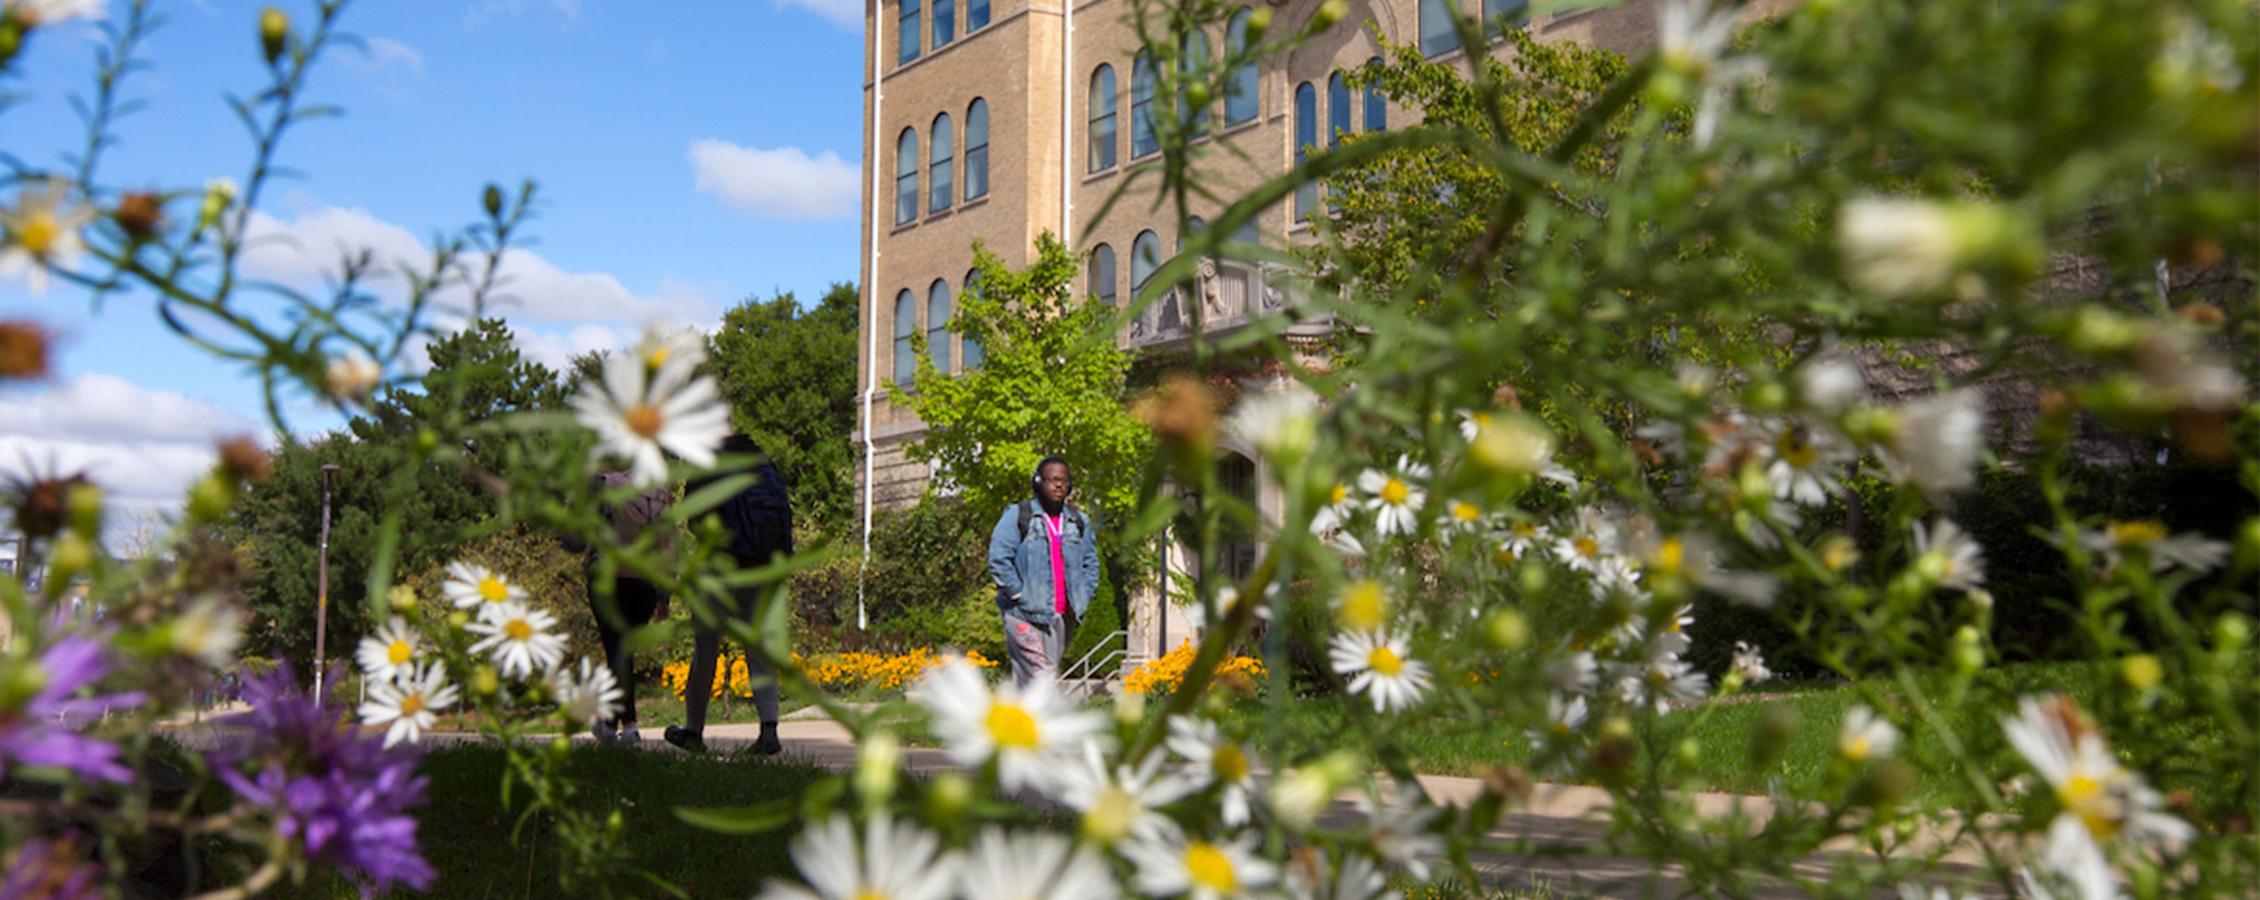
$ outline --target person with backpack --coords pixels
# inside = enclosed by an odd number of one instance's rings
[[[1066,502],[1073,486],[1069,465],[1061,456],[1046,456],[1038,465],[1031,481],[1031,496],[1004,510],[992,532],[987,559],[1003,624],[1006,649],[1016,683],[1024,686],[1039,675],[1057,678],[1063,655],[1095,592],[1099,573],[1095,531],[1086,515]]]
[[[781,474],[748,436],[733,432],[719,447],[722,454],[762,457],[752,471],[755,482],[720,505],[716,511],[731,539],[726,549],[741,569],[760,567],[793,552],[792,515],[788,493]],[[667,727],[663,738],[669,743],[693,752],[704,752],[703,729],[719,666],[723,632],[716,626],[695,622],[694,653],[687,676],[684,725]],[[778,730],[778,686],[773,668],[756,654],[745,654],[761,728],[752,750],[770,756],[782,751]],[[750,623],[757,622],[756,607],[764,588],[750,586],[734,589],[717,613],[725,618]],[[690,486],[692,493],[721,476],[714,476]]]
[[[568,540],[568,549],[586,554],[587,596],[611,670],[622,691],[621,711],[613,720],[591,723],[599,742],[638,741],[642,738],[637,728],[636,687],[633,659],[624,646],[627,633],[667,616],[668,596],[653,581],[627,571],[614,572],[611,604],[603,602],[593,550],[579,540]],[[619,504],[603,504],[601,514],[612,527],[620,546],[631,544],[648,529],[654,532],[654,549],[664,558],[671,548],[672,529],[661,521],[672,501],[671,489],[664,486],[636,495]],[[600,473],[596,480],[600,495],[608,495],[632,482],[632,473],[624,470]]]

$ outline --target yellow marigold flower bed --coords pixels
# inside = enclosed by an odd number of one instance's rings
[[[890,654],[859,651],[819,654],[808,658],[796,652],[791,657],[792,664],[817,684],[828,689],[875,688],[885,690],[900,689],[950,658],[925,647],[905,653]],[[726,690],[731,696],[746,697],[751,695],[750,677],[744,658],[732,658],[727,679],[717,679],[713,696],[722,698]],[[679,699],[684,697],[687,689],[689,663],[670,663],[662,669],[662,680]],[[993,668],[998,664],[976,651],[968,651],[962,656],[978,668]]]
[[[1123,690],[1130,693],[1173,692],[1179,685],[1186,671],[1198,653],[1198,647],[1188,638],[1171,652],[1141,665],[1124,679]],[[1246,656],[1230,656],[1218,666],[1217,675],[1243,674],[1252,679],[1262,679],[1267,673],[1260,660]]]

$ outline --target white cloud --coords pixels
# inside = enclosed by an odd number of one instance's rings
[[[367,249],[377,262],[381,280],[364,285],[374,293],[398,295],[405,285],[400,265],[429,266],[430,249],[409,230],[382,220],[359,208],[321,207],[302,212],[285,221],[263,212],[254,213],[241,269],[246,275],[310,290],[338,271],[345,253]],[[605,272],[570,272],[536,253],[518,248],[505,256],[499,275],[500,287],[489,311],[509,318],[559,322],[596,321],[640,321],[653,318],[701,320],[717,314],[714,302],[671,283],[653,295],[639,295]],[[444,292],[438,301],[456,310],[468,307],[468,291],[459,287]]]
[[[841,219],[855,214],[860,198],[857,167],[828,150],[813,158],[797,147],[770,149],[743,147],[717,139],[694,140],[688,151],[699,190],[715,195],[730,207],[763,218],[788,219]]]
[[[212,467],[217,439],[262,432],[253,420],[176,392],[141,387],[116,376],[90,373],[62,386],[28,394],[13,392],[0,395],[0,422],[8,423],[7,433],[0,435],[0,473],[13,477],[85,472],[123,513],[143,516],[177,510],[187,487]]]
[[[809,11],[844,29],[857,30],[864,24],[865,4],[859,0],[777,0],[776,4],[778,8],[798,7]]]
[[[405,43],[391,38],[373,37],[365,40],[365,52],[359,63],[368,71],[382,71],[396,67],[415,75],[422,75],[424,68],[424,61],[420,53]]]
[[[556,12],[569,22],[578,20],[581,9],[581,0],[475,0],[466,11],[464,25],[468,27],[480,25],[498,17],[520,15],[537,6]]]

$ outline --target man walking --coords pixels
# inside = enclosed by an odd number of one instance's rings
[[[751,471],[757,481],[716,509],[732,539],[727,549],[740,569],[757,568],[793,552],[792,515],[787,491],[777,467],[765,458]],[[704,751],[703,730],[722,648],[722,631],[716,624],[696,623],[693,654],[685,688],[685,723],[665,729],[665,741],[693,752]],[[766,755],[780,753],[778,684],[773,669],[758,654],[748,652],[746,661],[761,729],[752,751]],[[765,587],[737,587],[716,612],[725,619],[757,623],[756,606]],[[724,455],[760,455],[758,446],[742,433],[732,433],[719,448]],[[693,484],[688,490],[696,492],[704,483]]]
[[[1039,675],[1057,678],[1062,656],[1095,591],[1098,575],[1096,536],[1086,515],[1066,503],[1073,485],[1068,462],[1057,456],[1047,456],[1038,464],[1031,483],[1032,496],[1004,510],[991,534],[988,556],[1004,630],[1006,648],[1016,682],[1024,686]]]
[[[592,552],[589,558],[587,594],[612,673],[623,691],[622,711],[613,721],[592,723],[599,741],[638,740],[636,701],[637,688],[632,657],[625,649],[626,634],[666,615],[667,597],[651,580],[624,570],[614,573],[611,604],[604,603]],[[654,530],[654,551],[664,559],[671,549],[672,529],[660,522],[672,500],[670,489],[661,487],[634,496],[617,505],[606,504],[601,510],[622,547],[631,544],[648,529]],[[601,473],[598,477],[600,491],[608,494],[632,482],[627,470]]]

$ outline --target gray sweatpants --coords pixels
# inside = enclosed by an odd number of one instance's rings
[[[1001,611],[1007,655],[1016,684],[1024,687],[1038,676],[1057,678],[1064,663],[1062,657],[1071,640],[1075,625],[1072,614],[1057,616],[1047,625],[1030,622],[1012,610]]]
[[[702,733],[716,677],[723,675],[718,666],[724,645],[724,633],[715,629],[696,627],[694,634],[694,651],[687,677],[685,696],[685,729],[695,733]],[[757,655],[747,651],[745,657],[757,712],[762,723],[775,723],[779,717],[779,696],[777,680],[769,665]],[[730,603],[721,610],[724,615],[751,622],[761,595],[761,589],[748,587],[732,591]]]

